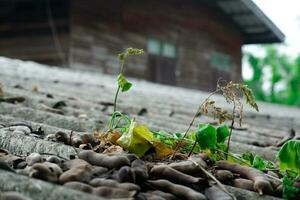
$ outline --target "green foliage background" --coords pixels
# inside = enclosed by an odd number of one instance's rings
[[[275,103],[290,105],[300,106],[300,54],[295,58],[290,57],[284,53],[280,52],[273,46],[263,46],[266,55],[262,56],[256,56],[250,53],[245,53],[245,57],[253,71],[253,75],[251,79],[243,81],[253,90],[257,100]],[[269,80],[264,80],[265,75],[263,72],[263,68],[269,68],[271,72]],[[264,81],[267,81],[271,84],[268,90],[263,89],[263,85]],[[281,89],[276,89],[279,84]]]

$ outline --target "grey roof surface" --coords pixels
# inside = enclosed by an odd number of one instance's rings
[[[26,101],[17,104],[0,102],[0,125],[20,122],[30,124],[35,131],[40,126],[44,131],[46,136],[58,131],[70,132],[74,130],[74,134],[80,134],[84,132],[91,132],[95,129],[105,130],[112,110],[113,95],[116,88],[116,78],[108,75],[51,67],[30,62],[26,62],[0,57],[0,82],[3,87],[6,97],[13,97],[20,96],[24,97]],[[191,119],[202,100],[207,97],[208,93],[192,90],[179,88],[130,79],[134,84],[133,90],[120,95],[118,110],[136,118],[137,122],[145,124],[152,129],[174,132],[181,132],[185,131]],[[274,160],[277,149],[273,145],[287,135],[290,129],[294,128],[297,134],[300,129],[300,109],[268,104],[259,102],[260,113],[252,112],[246,105],[243,130],[234,130],[232,137],[232,151],[238,153],[249,151]],[[33,152],[44,152],[66,157],[74,154],[74,149],[70,146],[45,140],[27,135],[17,134],[8,129],[0,129],[0,148],[4,148],[17,155],[26,155]],[[5,181],[10,184],[0,186],[0,189],[19,188],[17,179],[24,182],[31,180],[7,174],[0,176],[0,180]],[[201,116],[196,121],[194,129],[199,122],[215,122],[213,118]],[[215,101],[229,110],[231,106],[227,104],[221,96],[217,96]],[[64,101],[67,105],[58,110],[51,109],[56,102]],[[253,196],[248,199],[278,199],[266,196],[259,197],[257,193],[249,193]],[[5,180],[6,176],[11,176],[13,180]],[[19,190],[27,192],[26,187]],[[43,187],[48,187],[46,183]],[[62,189],[57,187],[58,191]],[[33,86],[36,90],[32,90]]]
[[[36,63],[0,58],[0,81],[4,87],[7,96],[24,96],[26,100],[22,103],[16,104],[0,103],[0,120],[8,122],[10,121],[23,120],[33,123],[37,123],[46,129],[54,130],[46,127],[51,127],[82,132],[86,131],[90,132],[94,129],[105,129],[110,115],[112,112],[112,105],[114,93],[116,86],[115,77],[101,74],[71,70],[45,66]],[[130,92],[121,94],[118,102],[119,110],[136,118],[138,122],[146,124],[151,128],[155,130],[163,130],[171,132],[184,132],[199,105],[209,93],[189,89],[185,89],[162,85],[136,80],[132,80],[134,84],[133,88]],[[260,113],[256,113],[247,106],[245,108],[244,130],[235,130],[233,134],[233,143],[232,147],[236,152],[251,151],[264,155],[273,160],[276,150],[271,146],[288,134],[291,127],[297,131],[300,129],[300,109],[259,102]],[[68,106],[63,109],[63,113],[55,113],[49,109],[56,101],[65,101]],[[227,104],[221,96],[216,96],[216,103],[226,108],[230,109],[232,105]],[[201,122],[212,122],[216,120],[205,116],[200,116],[196,122],[194,128]],[[38,88],[38,92],[33,93],[31,90],[35,84]],[[48,98],[47,94],[51,94],[54,98]]]
[[[234,23],[238,26],[243,35],[243,44],[270,43],[283,42],[285,37],[281,31],[263,12],[252,0],[214,0],[209,3],[213,3],[217,7],[223,11],[228,17],[232,19]]]

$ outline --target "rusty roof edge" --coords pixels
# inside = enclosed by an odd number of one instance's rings
[[[262,10],[251,0],[240,0],[243,4],[251,10],[255,16],[256,16],[261,20],[262,20],[265,25],[272,31],[277,38],[278,40],[277,42],[284,42],[285,38],[285,36],[283,32],[270,20],[268,16],[266,16]],[[273,41],[275,42],[277,41]]]

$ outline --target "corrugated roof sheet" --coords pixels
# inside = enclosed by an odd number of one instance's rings
[[[4,93],[4,97],[23,97],[25,101],[17,103],[0,102],[0,126],[7,124],[27,124],[35,130],[40,127],[44,131],[42,135],[46,137],[58,131],[77,134],[84,132],[90,132],[94,129],[104,130],[112,112],[112,104],[114,92],[116,88],[115,77],[101,74],[63,69],[41,65],[31,62],[24,62],[0,57],[0,78]],[[208,93],[150,83],[129,79],[135,83],[133,88],[130,92],[121,95],[118,102],[118,110],[127,113],[136,118],[137,122],[145,124],[153,130],[163,130],[172,132],[185,131],[200,102],[207,97]],[[255,114],[245,107],[245,116],[243,129],[233,130],[231,150],[238,153],[248,151],[258,154],[273,160],[278,149],[273,145],[289,134],[289,130],[293,128],[297,134],[300,128],[300,109],[268,104],[259,102],[261,112]],[[19,133],[14,134],[13,130],[1,128],[0,133],[0,148],[4,148],[16,155],[26,155],[33,152],[48,153],[58,155],[65,158],[74,153],[74,148],[65,144],[48,141],[44,138]],[[40,192],[36,194],[27,189],[37,187],[46,195],[53,191],[65,191],[58,195],[49,197],[49,199],[69,199],[81,199],[94,199],[78,192],[74,193],[59,186],[19,176],[6,173],[0,170],[0,181],[6,181],[7,184],[0,184],[0,190],[11,190],[16,188],[25,194],[31,194],[33,200],[43,199]],[[245,196],[245,191],[238,193],[243,196],[247,199],[276,200],[276,197],[263,196],[250,192],[252,198]],[[214,122],[213,118],[202,115],[197,118],[194,128],[200,123]],[[221,106],[229,109],[233,105],[228,105],[222,96],[216,96],[215,100]],[[59,102],[65,102],[66,105],[56,110],[52,109]],[[21,148],[26,143],[31,149]],[[64,192],[69,194],[65,197]],[[33,92],[32,87],[36,88]]]
[[[270,43],[283,42],[285,37],[281,31],[263,12],[252,0],[215,0],[214,5],[224,12],[228,16],[232,19],[234,23],[238,26],[244,37],[243,43],[245,44],[266,43]]]

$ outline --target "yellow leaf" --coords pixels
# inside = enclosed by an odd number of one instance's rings
[[[151,146],[152,146],[153,136],[152,132],[146,127],[142,125],[135,126],[135,122],[132,122],[129,128],[129,131],[123,134],[117,141],[117,143],[125,149],[135,154],[139,157],[142,157]]]
[[[152,142],[153,138],[153,134],[152,133],[148,128],[142,125],[140,125],[136,126],[133,130],[133,134],[137,136],[138,137],[139,137],[143,138],[149,142]]]
[[[153,146],[155,149],[156,155],[156,159],[163,159],[167,157],[168,156],[173,154],[173,150],[171,148],[164,144],[159,141],[155,141],[153,144]]]

